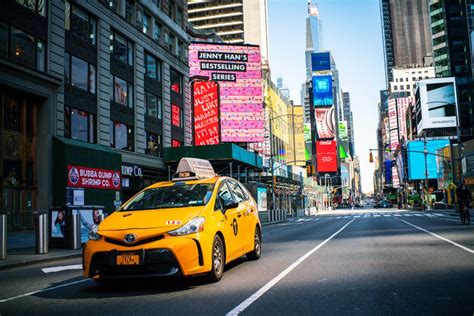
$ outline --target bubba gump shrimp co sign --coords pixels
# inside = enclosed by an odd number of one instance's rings
[[[121,176],[119,171],[102,169],[71,165],[68,165],[68,178],[67,183],[68,187],[85,188],[102,189],[119,190],[121,187]]]

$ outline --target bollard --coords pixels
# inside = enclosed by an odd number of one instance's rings
[[[36,216],[36,254],[47,254],[48,252],[48,237],[49,239],[48,230],[48,214],[45,213],[41,214],[41,213]]]
[[[7,215],[5,214],[0,214],[0,260],[3,260],[7,259]]]
[[[72,225],[70,226],[72,231],[70,233],[70,245],[72,249],[77,249],[81,248],[81,227],[80,216],[79,214],[75,214],[71,217],[72,221]]]

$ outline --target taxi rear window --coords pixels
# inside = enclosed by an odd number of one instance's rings
[[[208,203],[213,191],[214,184],[181,184],[164,187],[160,187],[144,190],[125,205],[122,209],[124,211],[144,210],[181,207],[202,206]]]

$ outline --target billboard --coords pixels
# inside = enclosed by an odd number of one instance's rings
[[[436,153],[437,150],[446,146],[450,144],[449,140],[443,139],[439,140],[428,140],[426,147],[427,151],[426,162],[425,161],[424,147],[425,149],[424,141],[409,141],[407,145],[408,155],[408,176],[409,180],[421,180],[426,178],[425,173],[425,165],[426,163],[427,175],[427,179],[437,179],[438,175]]]
[[[317,107],[320,106],[333,106],[332,75],[322,75],[320,76],[312,76],[313,102],[313,106]]]
[[[316,141],[317,166],[317,172],[337,172],[337,149],[335,140],[330,140],[326,141]]]
[[[339,139],[342,141],[348,141],[348,136],[347,121],[339,121],[338,123],[338,127]]]
[[[406,113],[408,109],[409,105],[414,103],[413,97],[406,97],[402,98],[392,98],[388,100],[389,129],[390,133],[390,147],[392,151],[396,150],[400,140],[407,140],[407,130]]]
[[[312,71],[315,72],[323,71],[327,71],[331,70],[330,57],[330,53],[328,52],[319,52],[317,53],[311,53],[311,57]]]
[[[212,145],[220,144],[219,108],[218,84],[212,81],[199,81],[194,83],[193,88],[193,108],[194,130],[194,146]]]
[[[419,82],[416,93],[417,98],[416,102],[417,124],[417,129],[418,133],[426,129],[448,128],[457,126],[457,99],[455,81],[454,77],[448,78],[441,78],[422,80]]]
[[[237,45],[202,43],[191,43],[189,47],[189,56],[190,76],[206,76],[213,81],[219,81],[220,103],[221,142],[264,142],[264,118],[262,76],[260,47],[252,45]]]
[[[315,116],[317,136],[318,139],[334,139],[336,135],[336,127],[335,129],[336,123],[335,124],[334,106],[329,108],[315,108]]]

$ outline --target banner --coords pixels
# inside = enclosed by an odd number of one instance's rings
[[[336,136],[335,130],[336,122],[335,124],[334,106],[329,108],[315,108],[315,116],[317,136],[318,139],[334,139]]]
[[[320,106],[332,106],[334,101],[333,99],[332,82],[332,75],[322,75],[320,76],[313,76],[312,78],[313,88],[312,86],[313,94],[313,106],[317,107]]]
[[[337,162],[336,141],[332,140],[328,141],[316,141],[317,166],[317,172],[337,172]]]
[[[219,112],[219,104],[218,87],[217,83],[210,81],[199,81],[194,83],[193,87],[194,123],[194,142],[195,146],[212,145],[220,144]]]
[[[101,189],[120,190],[121,186],[121,176],[119,171],[101,169],[78,166],[68,165],[68,176],[67,185],[68,187]]]

